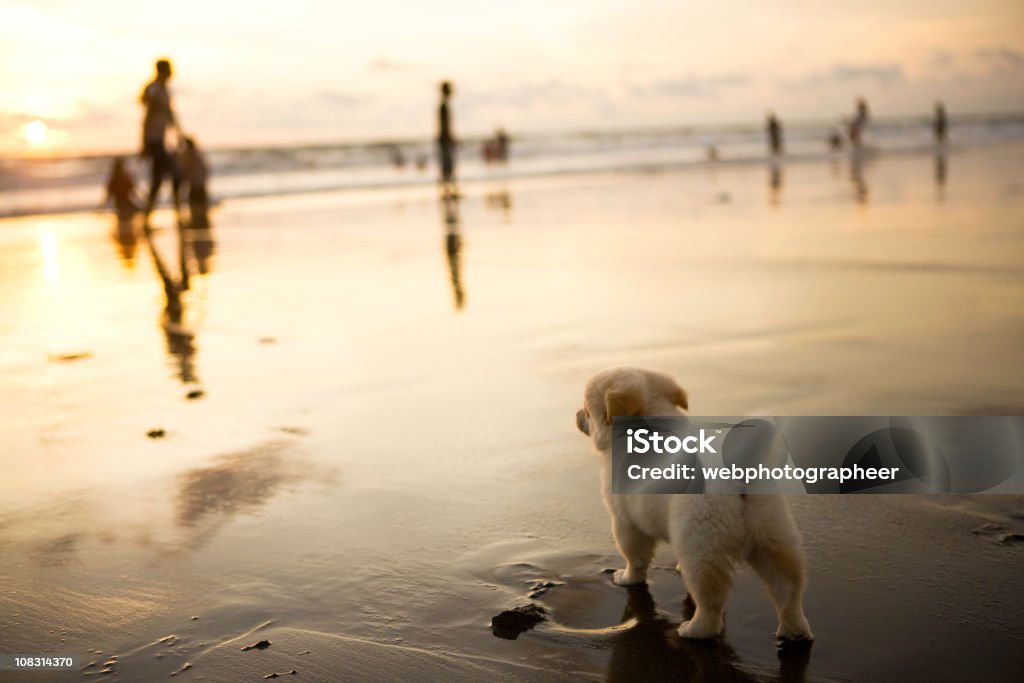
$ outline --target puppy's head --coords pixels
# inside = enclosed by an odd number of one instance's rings
[[[618,416],[673,416],[688,408],[688,399],[685,392],[672,377],[665,374],[643,369],[626,367],[606,370],[594,376],[586,385],[583,408],[576,413],[577,429],[591,438],[596,448],[602,451],[610,448],[612,418]]]

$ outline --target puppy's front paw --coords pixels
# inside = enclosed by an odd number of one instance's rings
[[[623,570],[616,570],[613,574],[612,579],[614,584],[621,586],[629,586],[638,585],[646,583],[646,577],[638,572],[632,572],[628,569]]]

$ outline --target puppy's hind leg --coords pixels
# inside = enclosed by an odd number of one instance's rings
[[[803,557],[797,541],[771,544],[761,544],[754,549],[748,559],[752,567],[766,585],[777,611],[779,625],[776,635],[783,640],[796,641],[810,641],[814,638],[803,611],[802,600],[804,580],[804,566]]]
[[[684,559],[677,550],[677,557],[681,558],[680,567],[683,579],[696,607],[693,618],[681,624],[678,630],[679,637],[694,639],[706,639],[718,637],[724,628],[724,609],[731,588],[732,568],[725,562],[708,560],[708,558]]]
[[[627,521],[613,520],[613,534],[616,544],[626,563],[626,569],[616,571],[613,575],[613,582],[618,585],[623,586],[642,584],[646,582],[648,568],[653,558],[656,540],[635,527]]]

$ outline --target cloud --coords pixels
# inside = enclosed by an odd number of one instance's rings
[[[863,80],[874,81],[885,84],[899,82],[905,79],[901,65],[891,63],[859,65],[855,64],[839,63],[833,67],[831,75],[833,80],[844,81],[854,81]]]
[[[978,48],[974,53],[976,57],[990,66],[994,69],[1016,68],[1024,65],[1024,54],[1018,51],[1000,46],[998,47]]]
[[[730,73],[700,77],[692,75],[671,79],[665,79],[644,85],[630,85],[629,89],[634,96],[700,97],[714,96],[723,88],[747,85],[752,81],[750,77],[742,74]]]
[[[77,105],[75,113],[63,121],[58,122],[61,127],[72,130],[85,130],[113,125],[119,118],[110,107],[103,107],[87,102],[80,101]],[[136,110],[132,107],[131,114],[136,114]]]
[[[344,106],[349,107],[362,104],[366,101],[364,97],[341,91],[329,90],[324,90],[316,94],[316,102],[332,106]]]
[[[22,126],[27,123],[38,118],[40,118],[19,112],[0,111],[0,135],[9,136],[15,136]],[[51,121],[47,119],[42,119],[49,125]]]
[[[951,70],[955,65],[957,60],[954,54],[946,50],[934,50],[930,58],[929,63],[930,66],[943,70]]]
[[[789,89],[800,89],[811,86],[821,86],[835,84],[866,83],[873,83],[886,86],[903,82],[905,78],[903,67],[896,63],[859,63],[837,62],[828,71],[814,71],[792,80],[783,80],[778,83],[783,87]]]
[[[374,60],[370,63],[369,68],[371,71],[390,72],[405,71],[411,68],[407,65],[384,58],[379,58]]]
[[[556,79],[550,79],[543,82],[512,84],[500,87],[487,87],[478,89],[470,86],[462,90],[460,100],[465,108],[492,106],[518,106],[523,107],[544,104],[589,101],[605,102],[609,96],[602,90],[569,84]]]

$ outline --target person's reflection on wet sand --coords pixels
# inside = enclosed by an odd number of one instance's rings
[[[195,354],[194,333],[184,325],[185,306],[182,297],[185,287],[172,277],[154,243],[151,229],[144,227],[144,233],[155,267],[163,285],[166,303],[161,323],[166,339],[168,354],[175,359],[178,377],[183,384],[198,383],[195,367]],[[185,264],[184,247],[184,239],[180,229],[178,233],[179,259],[181,263]],[[182,270],[182,282],[187,279],[187,270]]]
[[[784,683],[803,683],[806,679],[806,669],[809,662],[810,648],[805,647],[779,651],[780,667],[778,675],[770,678],[750,672],[732,648],[723,640],[701,641],[679,639],[676,633],[677,624],[658,614],[654,601],[646,585],[626,587],[629,598],[621,621],[636,620],[636,624],[618,636],[613,645],[607,673],[607,681],[676,681],[708,683],[763,683],[767,680],[775,680]],[[683,620],[692,618],[696,607],[688,595],[683,606]]]
[[[850,162],[850,176],[854,191],[855,200],[860,204],[868,204],[869,192],[864,175],[864,169],[865,161],[863,155],[858,149],[851,153]]]
[[[935,155],[934,162],[934,175],[937,192],[937,198],[940,202],[945,199],[945,192],[948,175],[948,168],[946,154],[941,150]]]
[[[485,201],[488,208],[503,212],[506,221],[508,219],[512,208],[512,201],[511,196],[507,188],[502,187],[485,195]]]
[[[186,236],[186,227],[180,224],[177,227],[178,249],[180,280],[180,291],[188,291],[190,288],[189,246]]]
[[[444,212],[445,247],[454,299],[455,310],[461,310],[465,304],[465,295],[461,279],[461,268],[460,255],[462,247],[461,227],[458,202],[458,198],[454,196],[446,196],[441,199]]]
[[[769,186],[770,190],[769,197],[769,201],[772,206],[777,206],[780,204],[783,181],[783,170],[780,164],[772,162],[769,166],[770,175],[769,176]]]
[[[133,268],[135,263],[134,261],[138,242],[136,225],[133,219],[123,219],[117,218],[112,233],[113,238],[117,245],[118,252],[126,268]]]
[[[200,275],[206,275],[212,270],[212,257],[214,253],[216,244],[213,235],[212,229],[207,229],[199,230],[191,229],[188,233],[188,238],[191,252],[194,258],[197,271]]]

